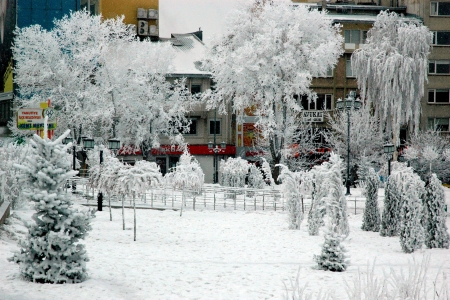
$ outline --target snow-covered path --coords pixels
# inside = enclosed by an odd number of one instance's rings
[[[137,241],[133,243],[133,217],[131,209],[126,210],[126,230],[122,231],[121,209],[114,209],[111,223],[107,211],[97,212],[92,231],[86,242],[88,254],[91,260],[88,264],[90,279],[80,284],[54,285],[28,283],[19,278],[18,266],[5,260],[13,249],[17,249],[16,242],[3,236],[0,241],[0,299],[278,299],[282,298],[285,290],[283,283],[295,278],[299,269],[302,282],[307,282],[310,290],[328,290],[342,299],[346,298],[343,279],[351,282],[359,268],[364,269],[368,262],[376,261],[378,274],[388,267],[406,267],[413,257],[420,260],[424,253],[431,253],[430,280],[434,278],[440,266],[444,272],[450,273],[450,250],[424,249],[412,255],[402,253],[398,238],[383,238],[377,233],[363,232],[360,228],[362,215],[350,215],[351,234],[345,243],[352,264],[344,274],[314,270],[313,254],[319,254],[323,240],[323,236],[309,237],[305,224],[300,231],[287,230],[286,212],[238,211],[185,211],[182,217],[175,211],[137,210]],[[23,210],[15,212],[24,217],[31,212]]]

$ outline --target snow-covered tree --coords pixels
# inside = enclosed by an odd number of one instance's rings
[[[33,148],[31,153],[21,165],[16,165],[23,173],[21,180],[25,189],[23,195],[29,200],[35,202],[36,213],[32,217],[34,224],[29,225],[27,239],[20,242],[21,250],[15,253],[11,260],[19,264],[23,276],[31,281],[42,283],[70,283],[81,282],[87,278],[86,265],[88,259],[84,245],[80,243],[80,239],[84,239],[91,228],[90,223],[91,213],[86,211],[81,211],[72,207],[73,194],[64,192],[64,185],[69,178],[75,175],[76,171],[72,171],[70,160],[66,159],[68,149],[72,144],[62,145],[62,140],[69,134],[69,130],[64,134],[54,141],[34,135],[30,142]]]
[[[170,72],[170,66],[174,53],[170,43],[153,43],[149,41],[138,41],[132,28],[123,23],[123,17],[114,19],[104,19],[99,15],[93,16],[85,11],[79,11],[55,21],[54,29],[47,31],[38,25],[17,29],[13,50],[15,61],[15,83],[17,83],[19,96],[16,102],[19,107],[34,107],[40,102],[50,99],[56,110],[58,121],[57,132],[70,128],[74,137],[80,142],[81,136],[97,136],[106,139],[112,136],[118,137],[124,145],[147,143],[157,143],[158,134],[174,135],[179,133],[178,129],[188,125],[185,115],[190,106],[195,104],[195,99],[190,96],[182,80],[177,82],[169,83],[164,76]]]
[[[378,175],[373,168],[369,168],[369,170],[366,175],[364,179],[363,190],[363,194],[366,198],[363,219],[362,230],[367,231],[371,231],[378,232],[380,229],[380,225],[381,221],[380,212],[378,206],[378,191],[380,180]]]
[[[319,269],[324,270],[336,272],[341,272],[346,270],[348,266],[349,262],[345,254],[346,250],[341,243],[342,241],[342,236],[336,232],[334,225],[330,225],[329,229],[325,236],[325,240],[323,245],[322,250],[320,255],[314,255],[314,259],[317,263]]]
[[[450,147],[450,141],[448,137],[442,134],[437,130],[430,129],[425,131],[419,131],[417,134],[411,135],[407,144],[407,148],[403,150],[403,154],[410,164],[419,175],[423,181],[427,181],[432,172],[436,174],[440,180],[447,179],[450,175],[450,160],[446,159],[446,152]]]
[[[343,190],[342,181],[342,161],[338,154],[331,153],[329,161],[329,168],[321,175],[325,177],[321,189],[326,189],[327,193],[326,198],[328,220],[334,226],[332,226],[337,233],[346,237],[349,235],[349,226],[347,214],[347,201]]]
[[[329,164],[324,162],[322,165],[315,166],[309,173],[308,171],[309,176],[307,178],[305,175],[305,180],[309,178],[310,185],[311,205],[310,209],[308,213],[308,231],[309,235],[319,235],[319,231],[320,227],[324,225],[324,217],[326,213],[327,206],[326,202],[327,188],[322,184],[325,178],[321,174],[328,172]]]
[[[298,172],[293,172],[288,169],[289,168],[281,164],[281,172],[278,179],[282,183],[283,187],[284,198],[286,202],[286,206],[288,213],[288,217],[289,229],[300,229],[301,222],[303,221],[304,215],[302,204],[303,196],[301,193],[301,186],[302,174]]]
[[[373,167],[378,167],[380,163],[386,161],[383,157],[383,149],[384,141],[379,122],[379,118],[373,114],[369,105],[364,104],[359,110],[352,110],[350,113],[350,165],[351,169],[359,169],[363,167],[360,163],[370,161]],[[342,157],[346,164],[348,147],[348,119],[347,112],[341,112],[329,117],[328,121],[331,131],[325,133],[326,139],[331,145],[334,151]],[[365,160],[361,159],[365,156]]]
[[[0,148],[0,183],[1,189],[0,191],[4,200],[10,202],[13,209],[17,209],[23,205],[25,198],[20,196],[22,189],[22,184],[19,180],[21,171],[13,166],[16,164],[20,164],[24,161],[31,149],[31,147],[27,144],[9,143]]]
[[[221,171],[222,175],[221,180],[221,185],[231,187],[245,187],[245,179],[248,173],[249,167],[249,163],[245,160],[239,157],[235,158],[229,157],[226,161],[222,160],[220,166]]]
[[[380,233],[381,236],[395,236],[399,235],[400,223],[401,194],[398,188],[397,177],[390,175],[386,183],[385,190],[384,205],[381,222]]]
[[[262,163],[261,168],[264,174],[264,179],[266,183],[273,187],[274,187],[275,182],[273,178],[271,170],[270,165],[265,158],[262,158]]]
[[[332,20],[326,17],[326,13],[300,6],[294,6],[287,0],[278,1],[258,1],[244,4],[230,16],[224,36],[214,42],[205,61],[205,68],[212,72],[215,83],[215,92],[212,96],[207,94],[209,107],[218,107],[221,113],[226,113],[230,103],[238,118],[242,117],[244,110],[250,108],[257,121],[256,125],[267,143],[267,152],[270,153],[272,167],[283,162],[283,151],[296,142],[296,130],[301,119],[299,115],[302,109],[299,96],[306,95],[314,102],[314,95],[310,88],[312,78],[326,73],[328,69],[333,68],[342,52],[342,37],[339,33],[339,25],[332,25]],[[278,178],[280,168],[274,168],[273,177]]]
[[[429,248],[449,248],[449,234],[446,225],[445,198],[441,181],[437,178],[436,174],[432,174],[426,186],[425,207],[425,211],[427,215],[426,221],[425,234],[426,232],[425,245]]]
[[[249,166],[248,179],[247,185],[249,188],[260,189],[264,188],[266,184],[265,183],[263,175],[260,169],[254,164],[250,164]]]
[[[411,253],[421,248],[424,242],[424,229],[422,225],[423,213],[424,211],[421,198],[425,192],[424,183],[418,175],[409,170],[398,173],[394,176],[401,176],[401,181],[396,181],[402,184],[401,189],[402,196],[401,197],[400,222],[400,242],[402,249],[405,253]]]
[[[204,173],[200,166],[198,162],[189,152],[186,147],[181,157],[175,168],[170,172],[166,174],[165,178],[167,183],[177,189],[183,190],[186,189],[196,194],[200,194],[202,190],[204,183]]]
[[[409,125],[410,131],[418,131],[421,108],[420,100],[424,94],[424,84],[427,79],[428,63],[428,56],[430,52],[432,36],[428,28],[415,19],[406,19],[394,12],[382,11],[378,16],[372,28],[368,31],[366,43],[353,52],[351,59],[352,69],[356,77],[362,98],[367,101],[367,105],[373,106],[376,116],[380,118],[381,130],[393,136],[393,144],[399,145],[400,126]]]

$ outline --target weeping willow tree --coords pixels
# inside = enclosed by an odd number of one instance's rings
[[[399,139],[400,127],[407,124],[411,132],[417,132],[420,118],[420,100],[424,94],[424,85],[427,80],[428,57],[430,50],[432,35],[428,29],[416,19],[407,19],[394,13],[394,12],[380,12],[372,28],[368,33],[367,43],[354,52],[351,59],[352,68],[357,79],[362,98],[373,105],[375,112],[380,119],[381,130],[392,134],[394,144],[399,145]]]

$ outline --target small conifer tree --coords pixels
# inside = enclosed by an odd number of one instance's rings
[[[329,164],[325,163],[315,167],[310,171],[311,175],[311,205],[308,214],[308,231],[309,235],[314,236],[319,235],[319,231],[320,227],[324,225],[324,217],[326,213],[326,206],[325,199],[326,191],[323,187],[322,183],[323,181],[323,176],[320,174],[327,169]]]
[[[381,221],[380,212],[378,206],[378,196],[379,178],[377,174],[373,168],[369,168],[364,178],[364,185],[363,193],[366,198],[366,200],[363,218],[362,230],[367,231],[379,232],[380,226]]]
[[[329,232],[325,236],[325,240],[323,245],[322,250],[320,255],[315,255],[314,259],[317,263],[319,269],[331,271],[336,272],[341,272],[346,270],[349,263],[345,254],[346,250],[341,243],[342,239],[341,235],[338,234],[336,226],[330,224],[329,228]]]
[[[249,188],[260,189],[264,188],[265,184],[262,172],[261,173],[260,169],[253,164],[250,164],[249,168],[248,179],[248,186]]]
[[[449,248],[449,234],[446,225],[445,198],[441,181],[437,178],[436,174],[432,174],[426,187],[425,206],[425,211],[427,215],[425,233],[426,231],[425,245],[429,248]]]
[[[72,207],[73,194],[64,192],[64,185],[69,178],[75,175],[77,171],[71,171],[71,165],[67,151],[71,144],[62,145],[62,140],[70,133],[70,130],[54,141],[34,135],[30,142],[33,147],[31,154],[22,165],[16,165],[23,173],[21,180],[25,189],[23,195],[35,203],[36,212],[33,216],[34,224],[28,226],[28,231],[27,239],[20,242],[21,250],[9,259],[19,264],[23,276],[28,280],[41,283],[70,283],[81,282],[87,278],[86,265],[88,259],[84,245],[79,243],[80,239],[84,239],[91,228],[90,223],[91,214],[86,211],[80,211]]]
[[[281,173],[278,178],[278,181],[282,182],[283,186],[283,193],[286,200],[286,205],[288,212],[288,217],[289,229],[300,229],[300,226],[303,219],[303,212],[301,200],[302,196],[300,192],[301,178],[300,173],[290,171],[287,166],[280,164],[281,169]]]
[[[397,188],[396,180],[397,182],[396,176],[390,175],[386,183],[384,202],[384,209],[382,215],[380,233],[381,236],[396,236],[399,234],[400,222],[399,216],[400,212],[400,205],[401,197]]]

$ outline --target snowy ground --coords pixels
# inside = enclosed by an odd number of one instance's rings
[[[38,299],[281,299],[285,292],[284,282],[295,279],[299,269],[301,282],[307,284],[310,291],[327,290],[340,299],[347,299],[343,281],[353,282],[359,267],[363,272],[368,264],[376,260],[376,273],[380,275],[391,267],[395,269],[406,268],[413,258],[420,261],[426,253],[431,255],[431,261],[427,277],[431,284],[439,270],[450,275],[450,249],[423,249],[413,254],[402,253],[398,238],[381,237],[378,233],[364,232],[360,229],[362,214],[349,214],[351,233],[345,244],[351,264],[347,271],[342,273],[327,272],[314,269],[313,255],[320,253],[323,236],[312,237],[308,235],[305,221],[300,231],[287,230],[286,211],[184,211],[181,218],[179,211],[137,210],[137,242],[133,241],[133,216],[131,208],[126,210],[126,231],[122,230],[121,209],[113,209],[113,222],[109,221],[109,211],[98,212],[93,222],[93,229],[85,242],[90,259],[88,265],[90,278],[83,283],[62,285],[36,284],[24,281],[20,278],[18,265],[5,260],[18,248],[16,239],[25,233],[25,229],[16,218],[11,218],[9,224],[0,229],[0,300]],[[13,213],[26,220],[31,214],[32,210],[18,210]],[[450,198],[450,189],[446,189],[447,204]],[[446,223],[450,229],[450,216]]]

